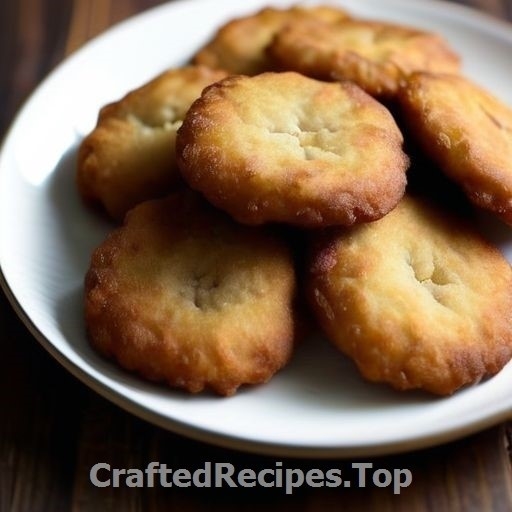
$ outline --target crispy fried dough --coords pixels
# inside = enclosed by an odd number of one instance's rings
[[[94,252],[86,280],[86,323],[91,344],[104,354],[117,360],[121,366],[154,381],[165,381],[170,385],[195,393],[207,388],[223,395],[233,394],[240,385],[266,382],[288,361],[292,352],[294,329],[292,302],[295,291],[294,267],[289,249],[281,239],[262,229],[240,226],[196,197],[176,194],[168,198],[145,202],[130,211],[123,227],[118,229]]]
[[[400,390],[419,388],[441,395],[449,394],[461,387],[498,372],[512,356],[512,270],[501,254],[467,225],[438,209],[406,196],[393,211],[381,220],[345,231],[332,232],[317,240],[311,263],[308,286],[308,294],[318,319],[331,341],[354,361],[364,377],[372,381],[385,382]]]
[[[512,108],[508,106],[485,90],[464,77],[441,74],[416,73],[411,76],[406,85],[399,94],[399,101],[409,132],[425,153],[429,155],[452,180],[461,186],[470,200],[478,206],[494,213],[507,223],[512,225]]]
[[[191,187],[203,193],[210,202],[229,213],[238,221],[249,224],[258,224],[274,221],[309,227],[317,227],[340,224],[346,225],[380,218],[395,206],[404,193],[408,159],[401,149],[402,135],[388,110],[354,84],[325,83],[291,72],[287,73],[265,73],[253,77],[239,76],[229,77],[206,89],[200,99],[191,106],[179,131],[176,142],[177,156],[182,174]]]
[[[381,22],[358,20],[348,20],[335,23],[306,22],[287,25],[277,33],[268,51],[280,69],[296,71],[315,78],[330,80],[352,80],[373,96],[385,99],[393,98],[404,79],[415,70],[424,70],[446,72],[457,72],[459,68],[459,58],[440,36],[413,28]]]
[[[321,6],[303,7],[296,6],[286,9],[280,9],[268,7],[254,14],[232,20],[220,28],[211,41],[198,51],[193,58],[193,62],[211,67],[224,69],[234,74],[254,75],[266,71],[272,70],[272,65],[267,56],[265,50],[276,32],[286,24],[308,19],[318,19],[328,22],[334,22],[349,17],[345,11],[329,6]]]
[[[82,196],[87,202],[100,204],[111,217],[121,221],[127,211],[138,203],[148,199],[165,196],[180,181],[175,158],[175,143],[176,131],[180,125],[189,106],[201,93],[202,89],[213,82],[225,77],[226,73],[219,70],[213,71],[205,67],[190,67],[167,71],[143,86],[131,92],[120,100],[104,107],[100,112],[96,128],[83,141],[78,152],[77,185]]]

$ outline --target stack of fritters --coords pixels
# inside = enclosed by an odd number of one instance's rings
[[[97,126],[80,146],[77,184],[87,202],[99,203],[112,218],[124,221],[94,253],[86,279],[85,313],[89,339],[98,350],[144,377],[193,392],[209,389],[227,396],[243,384],[265,383],[290,360],[299,330],[297,301],[305,295],[319,324],[332,343],[354,361],[365,378],[401,389],[423,389],[442,396],[498,372],[512,357],[512,269],[501,253],[452,207],[450,194],[439,194],[427,184],[445,172],[447,187],[459,186],[473,204],[512,224],[512,109],[460,74],[460,59],[440,35],[409,27],[358,19],[334,6],[271,8],[229,22],[193,57],[191,66],[171,70],[101,111]],[[415,190],[406,190],[406,171],[417,175]],[[304,243],[289,245],[298,230]],[[297,266],[297,248],[304,264]],[[464,207],[466,217],[476,210]]]

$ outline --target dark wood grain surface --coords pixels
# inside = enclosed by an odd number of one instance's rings
[[[116,488],[96,488],[89,482],[89,469],[97,462],[106,462],[117,468],[143,468],[151,461],[165,462],[169,467],[194,469],[202,466],[205,461],[230,462],[236,466],[255,469],[275,466],[275,459],[230,451],[190,440],[160,429],[134,417],[101,398],[70,375],[40,347],[17,318],[5,297],[0,293],[0,339],[2,346],[0,383],[0,512],[118,511],[287,510],[322,511],[331,509],[353,511],[504,512],[512,510],[512,477],[509,446],[510,425],[504,424],[465,439],[432,449],[390,457],[364,459],[379,468],[410,468],[414,482],[398,496],[390,488],[382,489],[369,484],[365,489],[317,489],[303,487],[290,496],[278,489],[182,489],[157,487],[144,489]],[[118,21],[163,2],[159,0],[0,0],[0,135],[4,132],[23,101],[40,81],[64,58],[88,40]],[[461,2],[500,18],[512,20],[512,0],[469,0]],[[353,460],[315,461],[285,460],[283,464],[304,469],[338,467],[348,471]]]

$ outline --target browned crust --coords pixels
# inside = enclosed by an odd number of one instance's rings
[[[364,377],[371,381],[387,383],[399,390],[423,389],[436,394],[446,395],[498,372],[512,357],[512,270],[502,255],[467,225],[417,200],[405,197],[395,210],[379,221],[344,232],[331,233],[318,240],[312,256],[307,288],[310,301],[319,321],[330,340],[354,361]]]
[[[163,197],[179,184],[180,179],[175,156],[175,142],[176,132],[189,106],[200,94],[204,87],[226,76],[225,72],[190,66],[165,72],[141,87],[132,91],[120,100],[105,106],[100,111],[96,127],[82,142],[78,151],[77,168],[77,185],[81,195],[86,202],[98,205],[116,220],[122,220],[126,212],[138,203],[151,198]]]
[[[304,7],[296,6],[286,9],[267,7],[253,14],[231,20],[220,28],[210,41],[193,56],[194,63],[216,68],[224,69],[234,74],[254,75],[273,69],[273,65],[266,53],[266,48],[277,31],[286,24],[312,19],[318,19],[328,22],[334,22],[349,17],[345,11],[331,6],[320,6]]]
[[[289,249],[281,239],[263,229],[239,226],[194,196],[176,194],[168,198],[142,203],[127,215],[124,226],[113,232],[94,252],[85,281],[85,314],[88,336],[93,346],[103,354],[116,360],[120,366],[153,381],[160,381],[193,393],[208,389],[223,395],[233,394],[240,385],[265,383],[290,359],[294,341],[294,324],[292,304],[295,293],[294,269]]]
[[[176,144],[178,161],[183,176],[191,187],[203,193],[207,199],[242,223],[257,224],[274,221],[309,227],[318,227],[337,224],[346,225],[380,218],[394,207],[404,193],[408,159],[401,149],[402,136],[388,110],[352,83],[339,84],[320,82],[295,73],[265,73],[254,77],[234,76],[221,81],[206,89],[190,109],[178,134]]]
[[[296,71],[316,78],[328,80],[352,80],[371,95],[384,99],[392,99],[402,83],[413,71],[422,70],[457,73],[460,66],[460,59],[439,35],[404,26],[389,23],[361,20],[348,20],[335,23],[327,24],[316,21],[288,25],[278,32],[267,50],[279,69]]]
[[[508,224],[512,224],[512,108],[481,87],[461,76],[426,73],[414,73],[398,95],[399,102],[411,136],[451,179],[459,185],[474,204],[497,215]]]

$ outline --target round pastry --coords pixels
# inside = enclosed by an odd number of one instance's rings
[[[265,73],[253,77],[241,76],[229,77],[207,88],[188,112],[176,140],[177,157],[183,177],[191,187],[203,193],[209,201],[243,223],[282,222],[305,227],[318,227],[332,225],[349,225],[382,217],[397,204],[404,192],[408,159],[402,150],[402,135],[388,110],[354,84],[321,82],[292,72],[284,73]]]
[[[88,335],[93,346],[107,356],[115,359],[124,368],[138,373],[152,381],[160,381],[196,394],[206,388],[223,395],[232,395],[241,384],[255,384],[267,382],[291,357],[294,339],[294,322],[292,306],[295,290],[294,268],[289,249],[279,237],[263,229],[238,225],[224,214],[215,210],[198,197],[186,194],[174,194],[168,198],[144,202],[128,213],[124,225],[116,230],[95,250],[85,281],[85,313]]]
[[[127,94],[124,98],[101,109],[96,127],[81,143],[78,154],[77,173],[78,190],[88,203],[99,204],[113,219],[122,220],[126,212],[138,203],[148,199],[165,196],[180,181],[175,156],[175,141],[176,133],[190,104],[199,96],[204,87],[226,76],[225,72],[190,66],[185,68],[169,70],[143,86]]]
[[[355,362],[363,376],[370,381],[387,383],[399,390],[422,389],[441,395],[451,394],[459,388],[496,373],[508,362],[512,355],[512,270],[503,256],[468,225],[450,215],[419,200],[405,197],[391,213],[376,222],[322,235],[315,243],[307,283],[308,295],[318,320],[330,340]]]
[[[461,76],[426,73],[414,73],[398,96],[404,119],[412,136],[425,153],[436,162],[449,178],[459,185],[474,204],[497,215],[508,224],[512,224],[512,108],[470,80]]]
[[[256,75],[262,72],[271,70],[273,66],[266,53],[266,48],[271,41],[275,33],[286,24],[299,22],[312,19],[318,19],[328,22],[333,22],[348,18],[346,11],[330,6],[318,6],[304,7],[294,6],[287,9],[280,9],[268,7],[254,14],[232,20],[220,28],[211,41],[198,51],[193,58],[194,63],[211,67],[224,69],[234,74]]]
[[[388,23],[359,20],[348,20],[330,24],[315,22],[287,25],[277,33],[269,48],[269,53],[280,69],[297,71],[312,77],[327,80],[349,80],[356,83],[371,95],[384,99],[393,98],[401,84],[408,75],[417,70],[426,70],[444,72],[457,72],[460,66],[459,58],[443,39],[438,35],[416,29]]]

